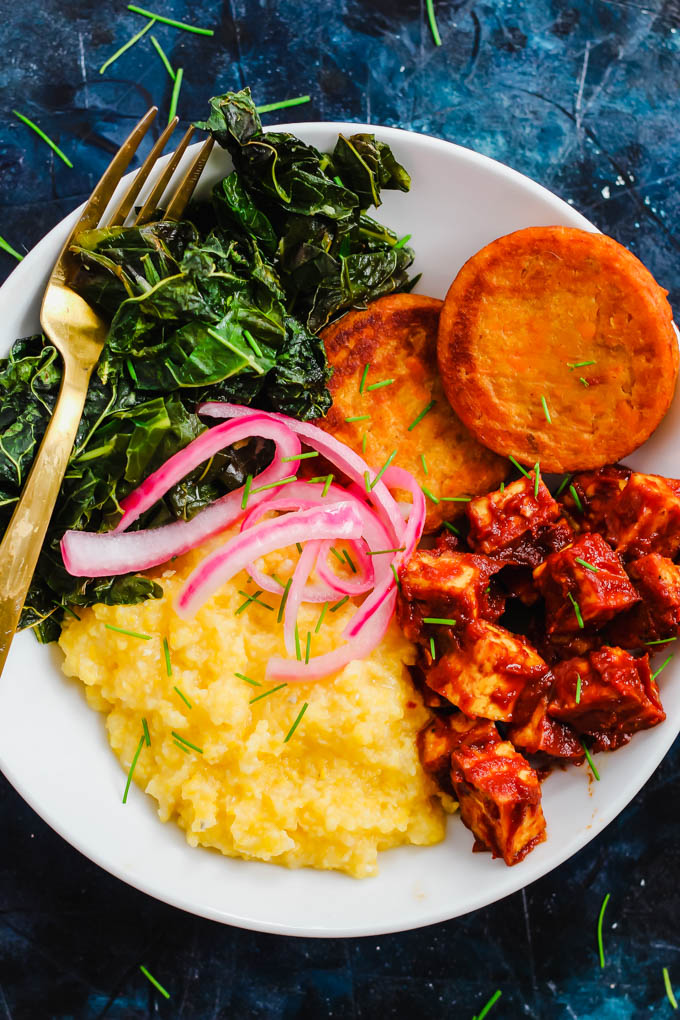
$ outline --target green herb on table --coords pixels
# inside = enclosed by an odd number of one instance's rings
[[[437,24],[433,0],[426,0],[426,9],[428,21],[434,44],[438,47],[442,45],[441,39]]]
[[[600,909],[597,926],[597,940],[599,955],[599,960],[601,969],[604,969],[605,965],[605,960],[603,944],[603,936],[602,931],[604,915],[611,895],[608,892],[605,896]]]
[[[496,990],[496,991],[485,1004],[479,1014],[477,1014],[474,1020],[483,1020],[501,996],[502,994],[501,990]]]
[[[305,95],[289,99],[262,105],[256,107],[258,114],[271,112],[296,106],[308,103],[312,100],[309,95]]]
[[[678,1004],[674,994],[670,978],[669,972],[667,967],[663,967],[662,970],[663,980],[667,998],[671,1006],[674,1010],[678,1010]]]
[[[19,120],[34,131],[55,153],[69,168],[73,168],[73,164],[69,158],[45,133],[42,129],[31,120],[13,108],[12,112]]]
[[[166,999],[170,999],[170,993],[153,977],[145,966],[140,965],[140,970],[147,979]]]
[[[171,65],[169,60],[162,47],[154,35],[152,33],[150,40],[163,64],[168,74],[173,82],[175,82],[176,74]]]
[[[171,96],[168,117],[168,125],[173,120],[176,115],[179,95],[183,79],[183,67],[178,67],[176,73]]]
[[[0,237],[0,249],[12,256],[19,261],[23,260],[24,256],[15,250],[4,238]]]
[[[99,70],[99,74],[103,74],[105,70],[125,52],[135,44],[153,27],[156,20],[152,18],[142,30],[137,33],[120,48],[110,57],[104,63]]]
[[[142,8],[132,4],[128,4],[127,7],[132,12],[170,26],[184,30],[191,33],[209,36],[213,36],[215,32],[211,29],[206,29],[190,25],[186,23],[169,18]]]

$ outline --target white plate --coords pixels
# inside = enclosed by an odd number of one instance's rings
[[[310,936],[355,936],[398,931],[449,919],[494,902],[551,871],[592,839],[630,802],[664,757],[680,728],[680,685],[675,662],[660,677],[667,722],[635,737],[629,745],[614,754],[596,756],[602,781],[590,783],[586,769],[558,770],[543,786],[549,840],[512,868],[486,854],[472,854],[472,835],[456,817],[449,822],[446,842],[434,847],[397,849],[381,854],[379,877],[360,881],[335,873],[283,869],[273,865],[228,859],[212,851],[189,848],[179,827],[158,821],[152,800],[135,788],[126,806],[120,802],[125,777],[106,740],[103,717],[88,708],[80,686],[61,674],[58,648],[39,646],[30,634],[16,639],[0,684],[0,768],[22,796],[67,841],[112,874],[159,899],[199,915],[255,930]],[[413,176],[411,194],[387,193],[378,216],[401,234],[412,233],[421,292],[441,297],[464,260],[492,239],[523,226],[557,224],[596,229],[567,204],[515,171],[473,152],[434,138],[392,129],[339,123],[289,125],[290,129],[321,149],[332,147],[338,131],[370,130],[389,143]],[[16,269],[0,290],[1,352],[17,337],[37,330],[40,296],[53,262],[74,221],[74,213],[47,235]],[[633,459],[635,465],[676,476],[680,463],[673,437],[680,424],[680,402],[677,397],[671,412],[652,440]],[[206,187],[225,172],[229,163],[222,152],[214,154],[207,170]]]

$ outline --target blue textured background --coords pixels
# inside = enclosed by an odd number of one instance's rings
[[[135,892],[99,870],[53,834],[0,777],[0,1018],[257,1018],[386,1017],[471,1018],[497,987],[504,993],[489,1017],[609,1020],[672,1015],[660,972],[666,965],[680,990],[678,760],[677,746],[642,793],[610,827],[574,859],[523,892],[464,919],[402,935],[342,941],[297,940],[249,933],[193,918]],[[675,299],[680,298],[677,171],[680,70],[680,0],[434,0],[444,46],[434,48],[420,0],[174,0],[149,3],[164,14],[216,29],[212,39],[157,25],[153,29],[174,65],[186,69],[179,105],[182,127],[205,112],[210,95],[249,83],[261,103],[309,92],[314,101],[291,113],[291,119],[348,119],[401,126],[445,137],[508,163],[561,195],[639,255]],[[154,100],[166,111],[171,84],[147,37],[100,76],[101,63],[144,24],[112,0],[5,0],[1,8],[0,233],[20,251],[27,249],[88,194],[131,125]],[[68,169],[10,113],[14,107],[37,121],[71,156],[75,169]],[[595,937],[596,915],[605,892],[612,893],[605,924],[606,968],[599,968]],[[173,993],[166,1003],[139,974],[142,961]],[[0,251],[0,273],[7,275],[14,260]]]

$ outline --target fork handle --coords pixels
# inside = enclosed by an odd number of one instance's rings
[[[3,669],[62,482],[81,418],[91,372],[75,361],[66,358],[59,396],[19,501],[0,545],[0,674]]]

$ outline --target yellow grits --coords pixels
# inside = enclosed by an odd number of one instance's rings
[[[415,660],[415,648],[404,638],[394,619],[384,640],[368,659],[351,663],[331,680],[291,684],[254,703],[250,700],[278,685],[264,681],[265,664],[273,654],[285,655],[281,625],[276,625],[279,597],[265,593],[260,597],[272,610],[252,602],[237,615],[243,594],[256,589],[243,572],[222,588],[189,622],[179,619],[172,606],[185,578],[208,550],[207,546],[151,573],[163,586],[164,598],[129,607],[95,606],[66,621],[60,641],[66,674],[83,680],[89,705],[105,714],[110,743],[126,772],[141,741],[143,716],[148,723],[151,745],[142,747],[134,772],[134,781],[157,801],[160,819],[178,821],[190,844],[217,848],[226,855],[274,862],[287,866],[338,869],[360,878],[377,873],[377,851],[403,844],[431,845],[444,838],[445,818],[435,787],[420,765],[415,736],[429,716],[404,667]],[[335,612],[327,611],[318,635],[314,632],[321,608],[304,604],[298,616],[303,658],[309,631],[313,656],[335,648],[353,607],[350,601]],[[284,553],[267,558],[267,569],[288,577],[294,562]],[[145,641],[107,628],[106,623],[153,637]],[[168,639],[172,676],[167,675],[162,639]],[[285,740],[305,701],[309,704],[293,735]],[[173,731],[203,751],[199,753],[175,742]],[[261,686],[237,678],[237,671]]]

